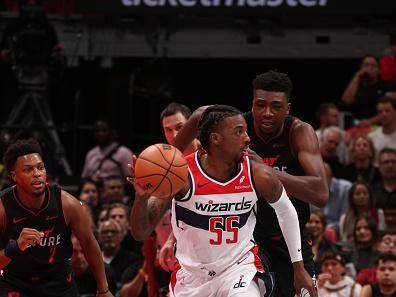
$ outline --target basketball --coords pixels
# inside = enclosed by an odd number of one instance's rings
[[[168,144],[156,144],[148,147],[140,153],[135,164],[135,181],[146,193],[156,197],[171,197],[181,190],[185,185],[188,179],[188,165],[181,152],[173,146]]]

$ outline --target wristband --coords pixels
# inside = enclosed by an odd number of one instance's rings
[[[108,288],[104,291],[97,291],[96,295],[100,295],[105,294],[109,292],[109,288]]]
[[[6,256],[11,259],[11,260],[16,258],[16,257],[22,253],[22,252],[19,248],[18,244],[16,240],[10,240],[8,244],[6,246],[4,250],[4,252],[5,256]]]

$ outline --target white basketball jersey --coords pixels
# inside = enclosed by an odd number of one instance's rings
[[[207,175],[202,169],[198,160],[198,152],[186,157],[190,172],[191,184],[189,193],[184,197],[177,200],[173,199],[172,206],[172,229],[177,240],[176,249],[176,256],[181,266],[189,272],[209,271],[221,272],[239,260],[250,250],[254,247],[253,232],[256,223],[255,208],[257,197],[252,180],[249,158],[245,155],[242,160],[239,173],[233,178],[226,182],[219,182]]]

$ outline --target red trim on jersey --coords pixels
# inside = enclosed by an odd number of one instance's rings
[[[176,276],[178,271],[181,269],[181,265],[177,262],[174,266],[174,269],[171,275],[170,283],[173,294],[174,296],[175,292],[174,294],[174,289],[176,285],[177,280]]]
[[[251,250],[254,256],[254,264],[257,269],[257,271],[262,272],[266,271],[265,270],[263,266],[262,262],[258,255],[258,247],[255,243],[255,245]]]
[[[16,185],[13,186],[13,196],[19,206],[23,209],[30,213],[34,216],[37,216],[42,212],[47,209],[50,203],[51,195],[49,188],[48,183],[46,183],[46,192],[49,194],[44,196],[46,197],[44,198],[48,197],[46,205],[45,205],[36,212],[33,210],[26,207],[20,200],[16,192]]]
[[[200,165],[198,159],[198,153],[187,156],[186,158],[192,177],[194,185],[194,195],[208,195],[228,193],[232,193],[253,192],[254,190],[252,186],[249,165],[248,156],[243,156],[240,170],[234,177],[229,180],[225,182],[220,182],[209,176],[208,176]]]

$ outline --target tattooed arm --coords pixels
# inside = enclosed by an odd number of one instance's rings
[[[131,212],[130,219],[131,232],[133,236],[136,240],[143,240],[149,236],[153,231],[165,212],[170,206],[171,198],[164,198],[150,197],[147,195],[143,195],[141,196],[137,194],[134,201]]]

